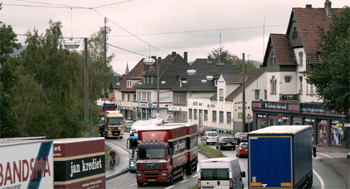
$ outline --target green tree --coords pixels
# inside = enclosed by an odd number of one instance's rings
[[[10,60],[10,56],[14,51],[14,49],[18,49],[21,47],[20,43],[17,43],[18,39],[11,26],[6,25],[0,21],[0,117],[1,115],[0,124],[0,137],[12,137],[16,136],[17,124],[16,116],[13,108],[17,103],[15,99],[15,95],[14,87],[18,81],[18,77],[15,72],[18,65],[12,63],[15,63]],[[0,11],[2,8],[0,2]]]
[[[308,83],[315,85],[317,93],[329,109],[339,112],[348,112],[350,104],[350,36],[350,8],[346,5],[339,14],[333,14],[333,22],[329,26],[329,30],[320,25],[318,33],[323,42],[321,45],[322,49],[321,54],[322,63],[314,64],[313,69],[303,72],[307,78]]]
[[[214,49],[209,54],[209,56],[214,59],[219,59],[221,54],[225,60],[226,59],[229,63],[233,65],[236,71],[241,72],[242,70],[242,59],[241,59],[237,56],[228,52],[228,50],[224,50],[223,47],[218,48]],[[256,68],[256,67],[252,61],[246,61],[246,68]]]

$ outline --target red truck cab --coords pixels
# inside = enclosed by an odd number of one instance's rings
[[[137,160],[136,164],[137,168],[136,177],[137,183],[140,187],[145,183],[157,182],[158,183],[167,183],[172,184],[175,179],[179,178],[183,179],[187,162],[186,139],[186,127],[184,123],[182,126],[154,126],[138,130],[138,136],[139,144],[137,150]]]

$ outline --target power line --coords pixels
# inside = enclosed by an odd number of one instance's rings
[[[68,7],[72,7],[72,6],[60,4],[56,4],[43,2],[39,2],[26,0],[15,0],[18,1],[32,3],[42,4],[51,5],[64,6]]]
[[[166,54],[171,54],[169,53],[168,53],[156,47],[151,45],[135,35],[130,32],[124,28],[117,24],[111,20],[108,21],[110,21],[117,26],[128,33],[141,41],[146,44],[152,47],[153,47],[153,48],[165,53]],[[103,15],[94,9],[91,9],[94,11],[98,14],[106,18],[107,17]]]
[[[45,8],[64,8],[68,9],[72,8],[83,9],[90,9],[92,8],[82,7],[73,7],[57,6],[53,6],[37,5],[31,5],[15,4],[8,4],[5,3],[1,5],[12,6],[17,6],[30,7]]]
[[[122,48],[108,43],[106,44],[110,46],[121,50],[126,51],[130,53],[136,54],[141,56],[148,57],[148,55],[146,55],[136,52]]]
[[[134,0],[125,0],[127,1],[118,2],[104,5],[93,7],[94,8],[99,8],[113,5],[118,4],[129,2]]]
[[[167,32],[158,33],[148,34],[136,34],[132,36],[141,36],[158,35],[166,35],[171,34],[188,33],[205,32],[221,31],[228,30],[246,29],[253,29],[260,28],[263,26],[253,26],[251,27],[232,28],[225,28],[217,29],[199,30],[193,30],[185,31]],[[264,26],[267,27],[279,27],[283,26],[285,27],[287,25],[272,25],[270,26]],[[128,37],[132,35],[121,35],[119,36],[109,36],[112,37]]]

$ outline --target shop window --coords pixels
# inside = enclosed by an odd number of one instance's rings
[[[258,114],[257,117],[257,126],[258,128],[257,129],[265,128],[267,126],[266,123],[266,116],[264,115]]]
[[[327,120],[325,120],[319,119],[317,123],[317,145],[328,146],[328,125]]]
[[[312,141],[314,144],[314,136],[315,130],[314,121],[315,123],[314,119],[310,118],[304,118],[304,125],[311,125],[312,127]]]
[[[269,115],[268,118],[268,124],[269,126],[278,125],[277,120],[277,116],[275,116]]]
[[[342,144],[341,136],[340,136],[343,129],[343,125],[341,121],[337,120],[332,120],[331,123],[332,124],[331,131],[331,145],[334,145],[341,146]]]
[[[292,125],[302,125],[302,118],[298,117],[292,117]]]

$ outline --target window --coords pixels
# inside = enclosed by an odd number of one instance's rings
[[[141,91],[137,91],[136,93],[137,99],[136,97],[137,101],[141,101]]]
[[[303,87],[302,85],[303,79],[302,77],[303,76],[299,77],[299,84],[300,82],[299,87],[299,93],[302,94],[303,90],[302,91]]]
[[[212,122],[216,122],[217,118],[216,111],[212,111]]]
[[[227,112],[227,124],[231,124],[231,112]]]
[[[314,87],[311,83],[310,88],[310,94],[314,94]]]
[[[284,80],[285,78],[285,83],[290,83],[291,79],[291,76],[285,76]]]
[[[174,103],[177,104],[177,99],[175,95],[174,99]]]
[[[267,90],[265,88],[264,93],[264,99],[267,100]]]
[[[146,101],[146,92],[143,91],[142,93],[142,97],[141,101]]]
[[[136,94],[134,94],[134,99],[132,100],[136,101],[137,97],[136,98]]]
[[[127,83],[127,88],[131,88],[132,86],[132,82],[128,80]]]
[[[224,98],[223,93],[223,89],[219,89],[219,100],[223,100]]]
[[[204,110],[204,121],[208,121],[208,110]]]
[[[146,77],[143,78],[143,82],[145,85],[146,81]]]
[[[197,109],[194,109],[194,120],[197,120]]]
[[[271,89],[270,93],[271,91],[271,94],[276,94],[277,82],[277,80],[273,75],[271,80],[270,81]]]
[[[217,86],[218,82],[218,80],[214,80],[214,86]]]
[[[297,39],[298,37],[298,32],[295,26],[293,29],[292,35],[292,39]]]
[[[153,84],[153,77],[151,77],[151,84]]]
[[[147,102],[151,102],[151,92],[147,92]]]
[[[272,65],[276,65],[276,58],[274,53],[272,53],[270,60],[270,64]]]
[[[131,97],[129,93],[128,96],[128,101],[131,101]]]
[[[122,94],[122,101],[125,101],[125,94]]]
[[[219,122],[222,123],[224,122],[224,112],[223,111],[219,111]]]
[[[256,90],[255,91],[255,100],[259,100],[260,96],[259,94],[260,90],[258,89]]]
[[[189,119],[192,119],[192,109],[189,109]]]
[[[302,66],[303,64],[303,52],[299,52],[299,66]]]

